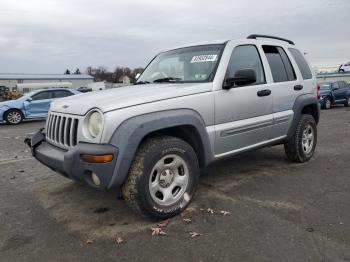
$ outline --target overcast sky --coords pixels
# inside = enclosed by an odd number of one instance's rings
[[[67,68],[74,69],[79,67],[83,72],[87,66],[105,66],[112,70],[117,66],[127,66],[131,67],[144,66],[158,52],[178,45],[209,40],[243,38],[252,33],[270,34],[289,38],[295,41],[298,46],[307,52],[309,60],[314,64],[327,64],[350,62],[350,1],[346,0],[213,0],[101,0],[14,0],[10,1],[0,0],[0,73],[10,72],[19,73],[62,73]]]

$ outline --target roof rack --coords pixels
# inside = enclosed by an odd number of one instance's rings
[[[279,37],[266,35],[257,34],[253,34],[251,35],[250,35],[246,38],[249,39],[264,38],[269,38],[283,41],[287,42],[292,45],[295,45],[293,41],[283,38]]]

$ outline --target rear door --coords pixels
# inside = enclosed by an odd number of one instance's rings
[[[271,139],[276,139],[281,138],[287,134],[293,118],[294,113],[292,109],[296,98],[298,96],[303,92],[303,87],[301,81],[298,80],[296,73],[285,49],[280,46],[264,45],[262,47],[269,65],[273,81],[270,87],[272,92],[273,104],[273,116],[274,122],[271,134]]]
[[[218,157],[237,152],[267,141],[270,136],[273,118],[272,113],[272,95],[259,96],[259,91],[265,90],[269,88],[266,82],[265,74],[258,48],[253,44],[236,46],[232,51],[225,78],[233,77],[238,70],[250,68],[255,70],[257,79],[256,82],[250,85],[242,86],[235,86],[227,90],[222,89],[215,92],[215,155]]]

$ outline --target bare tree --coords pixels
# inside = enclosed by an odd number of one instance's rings
[[[94,68],[90,66],[91,67],[87,67],[86,72],[88,74],[94,77],[96,81],[105,81],[113,83],[117,83],[122,81],[122,76],[126,76],[130,78],[131,82],[135,82],[135,77],[137,73],[141,73],[144,69],[143,68],[139,68],[131,69],[128,67],[116,67],[114,71],[112,72],[108,71],[108,68],[104,66],[100,66],[96,68]]]
[[[86,72],[85,70],[86,74],[87,74],[92,76],[93,72],[92,74],[92,68],[93,67],[89,66],[86,68]]]

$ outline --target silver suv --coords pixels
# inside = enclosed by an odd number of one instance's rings
[[[315,79],[303,55],[290,40],[262,35],[252,35],[245,39],[188,46],[160,53],[152,60],[137,81],[135,85],[65,98],[52,103],[45,128],[26,141],[29,145],[35,158],[53,170],[71,179],[83,182],[97,188],[117,188],[131,207],[143,215],[158,219],[162,219],[173,216],[184,210],[194,196],[201,170],[214,161],[250,150],[283,143],[287,158],[295,162],[306,162],[313,156],[317,140],[317,124],[319,120],[319,109]]]

